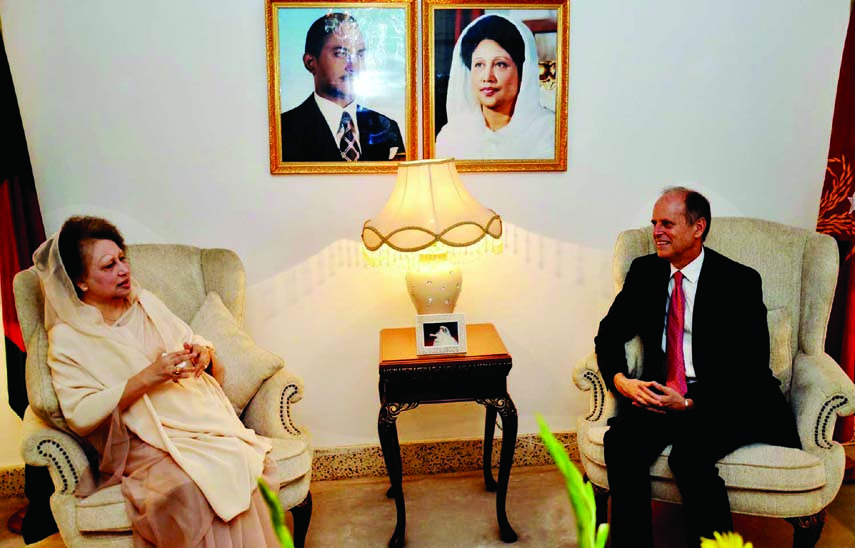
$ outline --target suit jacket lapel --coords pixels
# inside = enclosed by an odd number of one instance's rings
[[[720,321],[712,317],[711,299],[716,299],[716,285],[719,256],[714,250],[704,247],[704,262],[697,281],[697,286],[692,314],[692,335],[693,363],[697,377],[702,376],[705,363],[703,350],[710,335],[709,322],[715,322]]]
[[[367,161],[379,160],[384,158],[376,158],[375,146],[371,142],[371,132],[374,131],[370,117],[370,112],[360,105],[357,105],[357,118],[356,122],[359,131],[360,143],[362,158]]]
[[[330,132],[328,125],[314,98],[309,96],[310,108],[314,120],[309,126],[315,134],[316,142],[324,143],[324,156],[332,161],[342,159],[338,145]]]
[[[670,278],[670,265],[668,261],[663,259],[657,259],[656,267],[653,271],[649,286],[652,290],[652,294],[647,297],[649,303],[645,307],[651,315],[646,323],[649,327],[648,335],[644,338],[651,342],[645,345],[650,354],[645,356],[645,364],[649,358],[651,364],[658,364],[659,369],[649,378],[654,378],[664,383],[665,378],[665,357],[662,351],[662,341],[665,325],[665,318],[667,313],[668,285]]]
[[[656,304],[655,309],[658,315],[655,324],[664,330],[664,317],[667,312],[666,308],[669,296],[668,289],[668,285],[670,281],[670,263],[664,259],[659,261],[660,266],[657,270],[656,274],[655,283],[656,293],[655,298]]]

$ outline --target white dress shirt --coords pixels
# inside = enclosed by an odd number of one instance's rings
[[[328,125],[336,144],[340,142],[343,132],[340,132],[342,113],[348,112],[353,122],[353,127],[354,137],[357,143],[360,143],[360,152],[361,146],[357,124],[357,119],[356,115],[357,107],[356,101],[352,101],[350,104],[343,108],[337,104],[314,93],[313,96],[324,118]]]
[[[695,380],[695,373],[692,355],[692,324],[693,312],[698,280],[704,259],[704,251],[702,247],[701,252],[697,258],[680,270],[683,275],[682,287],[685,299],[684,318],[683,351],[687,383]],[[664,313],[665,317],[662,340],[662,346],[663,354],[666,350],[666,338],[668,309],[674,286],[674,274],[679,270],[671,265],[671,276],[668,286],[668,295]]]

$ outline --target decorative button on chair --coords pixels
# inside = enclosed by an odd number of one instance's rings
[[[838,250],[833,238],[812,231],[761,220],[745,218],[715,218],[711,225],[707,246],[757,270],[762,277],[771,347],[770,364],[795,414],[803,450],[755,444],[741,448],[719,461],[718,469],[727,486],[732,511],[736,513],[785,518],[794,525],[794,547],[813,547],[818,540],[827,515],[825,509],[834,498],[842,483],[845,461],[844,448],[832,439],[836,417],[851,415],[855,410],[855,387],[842,370],[824,351],[825,335],[838,272]],[[575,368],[573,378],[577,387],[591,394],[591,413],[578,421],[578,442],[585,473],[594,485],[597,496],[598,521],[603,522],[607,516],[608,479],[603,450],[603,436],[608,428],[607,419],[615,414],[616,399],[606,388],[597,365],[596,355],[591,354]],[[612,266],[616,287],[620,289],[633,258],[656,252],[651,230],[647,227],[620,233]],[[680,503],[680,495],[668,466],[669,446],[651,467],[652,497],[657,500]],[[643,368],[643,354],[639,338],[627,343],[627,357],[631,372]]]
[[[302,548],[311,516],[310,485],[312,454],[307,433],[293,425],[290,407],[302,398],[303,381],[287,370],[281,358],[256,346],[242,330],[245,299],[245,274],[239,258],[234,252],[222,249],[201,249],[189,246],[148,244],[129,246],[128,253],[133,265],[133,276],[198,333],[213,342],[226,371],[223,389],[246,425],[273,440],[273,456],[278,468],[278,497],[283,507],[294,515],[294,544]],[[26,377],[30,406],[25,414],[22,453],[26,464],[49,467],[56,491],[51,498],[51,507],[64,542],[71,547],[132,547],[131,525],[119,485],[103,489],[85,498],[75,496],[76,487],[83,478],[92,480],[91,462],[97,462],[97,456],[87,442],[81,440],[67,427],[51,382],[50,370],[47,364],[48,340],[44,325],[44,298],[38,277],[32,268],[18,274],[14,281],[16,307],[27,349]]]

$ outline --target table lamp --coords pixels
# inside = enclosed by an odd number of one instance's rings
[[[501,253],[502,222],[499,215],[478,203],[467,191],[460,180],[453,159],[435,159],[399,163],[396,183],[391,195],[381,212],[363,224],[362,237],[366,257],[371,265],[399,267],[407,271],[406,280],[409,293],[418,314],[449,314],[453,312],[462,286],[462,277],[459,262],[489,253]]]

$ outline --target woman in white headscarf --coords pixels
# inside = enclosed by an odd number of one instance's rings
[[[555,159],[555,114],[540,104],[538,58],[533,34],[525,25],[496,14],[487,14],[476,19],[465,28],[454,47],[446,102],[447,124],[442,127],[436,139],[436,157],[453,157],[459,159]]]
[[[257,488],[257,478],[263,475],[268,482],[275,477],[275,463],[268,455],[271,443],[243,426],[221,388],[223,371],[210,342],[197,335],[150,292],[143,289],[132,279],[122,236],[113,224],[96,217],[72,217],[34,253],[34,262],[45,293],[45,320],[49,341],[48,361],[53,383],[66,422],[75,433],[91,442],[101,457],[100,470],[105,476],[98,486],[80,484],[77,495],[86,496],[97,489],[120,483],[132,525],[135,547],[278,547],[269,512]]]

